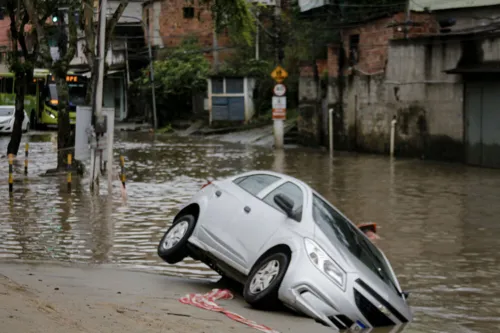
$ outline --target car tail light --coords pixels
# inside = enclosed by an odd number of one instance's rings
[[[208,186],[212,184],[212,182],[210,181],[208,182],[201,187],[201,189],[203,189]]]

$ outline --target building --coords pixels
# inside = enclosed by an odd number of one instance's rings
[[[187,38],[196,38],[200,46],[210,61],[223,61],[230,53],[228,48],[229,42],[229,37],[226,32],[215,34],[210,4],[204,4],[199,0],[148,0],[143,3],[145,21],[150,28],[149,33],[149,37],[152,44],[158,48],[169,48],[178,46]]]
[[[142,0],[129,0],[129,3],[119,21],[114,32],[114,36],[106,56],[106,61],[108,68],[104,81],[103,106],[106,107],[114,108],[116,120],[121,121],[127,118],[128,114],[127,92],[129,84],[138,70],[148,64],[149,60],[146,44],[145,33],[145,23],[142,18]],[[86,46],[85,37],[83,31],[78,31],[78,41],[77,52],[70,64],[71,69],[77,71],[90,74],[84,50]],[[120,0],[108,0],[108,17],[112,16],[116,9],[120,5]],[[95,23],[98,20],[96,14]]]
[[[343,30],[343,43],[330,45],[327,59],[329,80],[326,92],[318,98],[307,99],[307,94],[302,94],[301,111],[306,116],[298,128],[305,136],[319,144],[324,143],[326,114],[328,108],[335,108],[335,148],[382,153],[388,153],[392,120],[396,118],[396,155],[465,162],[469,164],[500,168],[500,112],[495,112],[500,100],[500,82],[497,78],[500,67],[500,24],[496,19],[500,6],[498,0],[493,6],[491,0],[478,1],[457,1],[449,2],[422,0],[414,0],[408,21],[403,12],[361,23],[357,27]],[[303,81],[314,87],[320,84],[311,77],[311,71],[305,71]]]

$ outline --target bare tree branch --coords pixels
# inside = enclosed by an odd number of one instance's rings
[[[50,52],[49,46],[44,26],[45,21],[41,21],[37,13],[36,6],[36,0],[24,0],[24,4],[27,11],[31,20],[32,24],[34,24],[36,30],[39,47],[39,51],[38,53],[44,65],[49,68],[52,66],[52,58]]]
[[[69,46],[67,52],[61,60],[66,66],[72,61],[75,56],[77,48],[78,37],[77,30],[77,24],[76,19],[74,14],[76,9],[77,2],[75,0],[70,7],[68,13],[69,38]]]
[[[83,0],[83,28],[85,35],[85,46],[84,53],[88,64],[92,72],[95,65],[96,49],[96,34],[94,18],[93,0]]]

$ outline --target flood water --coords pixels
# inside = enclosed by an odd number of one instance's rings
[[[197,278],[217,278],[215,274],[202,265],[189,260],[177,266],[167,266],[156,255],[157,244],[180,206],[209,179],[216,179],[254,169],[269,169],[290,174],[305,181],[334,203],[355,222],[376,221],[380,227],[381,240],[377,242],[391,261],[404,289],[411,292],[410,300],[416,319],[404,332],[499,332],[500,325],[500,171],[467,167],[462,165],[406,160],[390,161],[387,157],[341,154],[332,161],[327,154],[313,150],[293,149],[277,154],[267,148],[228,144],[192,138],[163,137],[153,141],[150,134],[124,133],[117,135],[117,145],[126,157],[127,187],[128,200],[122,200],[118,183],[111,200],[103,183],[99,195],[91,195],[88,182],[75,180],[72,193],[68,195],[65,177],[39,177],[44,171],[55,166],[55,133],[31,134],[22,140],[30,141],[30,173],[27,178],[22,175],[22,160],[16,168],[14,197],[9,199],[7,180],[7,159],[1,159],[0,182],[0,260],[32,260],[81,262],[115,265],[142,270],[153,270],[164,274]],[[0,156],[5,152],[8,138],[0,137]]]

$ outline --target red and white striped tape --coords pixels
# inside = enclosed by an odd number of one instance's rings
[[[233,320],[244,324],[260,331],[270,333],[281,333],[268,327],[257,323],[251,320],[245,318],[235,313],[229,311],[218,305],[216,301],[221,299],[226,300],[233,298],[233,294],[228,290],[214,289],[210,292],[205,294],[189,294],[179,299],[180,303],[192,305],[204,309],[225,314],[229,318]]]

